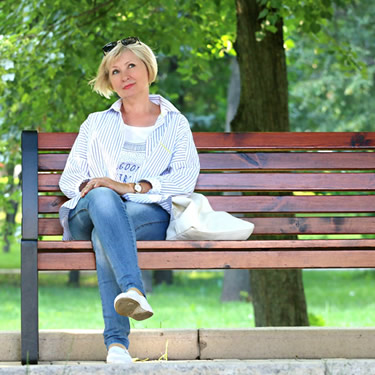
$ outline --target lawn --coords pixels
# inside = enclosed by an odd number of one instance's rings
[[[170,286],[164,285],[155,286],[149,299],[156,313],[152,318],[142,322],[132,321],[132,328],[217,328],[254,327],[252,303],[245,301],[220,303],[223,272],[189,272],[179,271],[175,273],[174,284]],[[329,327],[352,327],[375,326],[375,272],[366,270],[337,270],[311,271],[303,271],[305,289],[311,325],[323,325]],[[40,275],[40,290],[39,294],[40,314],[40,329],[49,329],[77,328],[84,329],[103,329],[101,312],[101,306],[95,274],[86,274],[81,276],[81,288],[67,287],[67,274],[52,275],[44,273]],[[0,330],[20,330],[20,304],[19,275],[0,275],[0,297],[2,302],[0,306]]]

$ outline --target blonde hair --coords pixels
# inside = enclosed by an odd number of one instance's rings
[[[156,58],[150,47],[140,41],[132,44],[124,45],[119,41],[115,47],[103,57],[102,61],[98,69],[96,77],[88,83],[93,86],[93,90],[99,94],[107,98],[110,98],[114,91],[109,79],[109,67],[115,59],[128,49],[135,54],[145,65],[148,72],[149,84],[153,83],[156,79],[158,68]]]

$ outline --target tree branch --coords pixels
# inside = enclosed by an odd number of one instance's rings
[[[44,40],[50,31],[56,27],[61,25],[65,23],[67,23],[68,20],[72,19],[76,19],[86,15],[91,14],[108,5],[111,4],[113,5],[107,12],[111,9],[112,9],[115,4],[115,0],[109,0],[105,2],[98,5],[96,5],[96,0],[94,3],[94,7],[91,9],[85,11],[77,15],[73,15],[51,24],[46,27],[46,30],[44,34],[40,40],[38,44],[38,48],[42,44]]]

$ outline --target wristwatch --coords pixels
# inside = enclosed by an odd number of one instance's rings
[[[135,193],[140,193],[142,192],[142,188],[141,184],[137,182],[137,183],[134,184],[134,189]]]

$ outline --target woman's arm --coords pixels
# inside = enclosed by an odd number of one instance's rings
[[[60,179],[59,184],[61,190],[68,198],[72,198],[79,194],[80,194],[80,188],[81,184],[88,181],[90,177],[88,172],[87,155],[88,134],[89,122],[89,118],[81,125],[79,133],[73,145],[63,172]]]
[[[200,167],[198,155],[189,124],[186,118],[182,116],[179,134],[176,139],[175,146],[173,150],[173,154],[169,166],[161,175],[157,176],[146,177],[141,180],[151,182],[152,188],[149,192],[151,194],[157,194],[162,196],[164,200],[166,196],[175,195],[185,195],[192,193],[195,187],[197,179],[199,175]]]
[[[85,181],[80,187],[81,197],[83,197],[91,190],[95,188],[102,187],[106,187],[111,189],[118,193],[119,195],[123,195],[129,193],[135,193],[135,183],[124,183],[113,180],[107,177],[102,177],[100,178],[94,178],[88,181]],[[141,193],[147,193],[151,189],[151,185],[148,181],[144,181],[140,183],[142,189]]]

